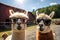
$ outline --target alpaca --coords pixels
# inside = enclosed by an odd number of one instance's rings
[[[36,11],[36,21],[38,25],[37,24],[38,28],[37,26],[36,36],[36,40],[54,40],[53,34],[50,24],[51,24],[51,20],[54,15],[54,11],[52,11],[50,15],[49,15],[42,13],[38,14],[38,11]]]
[[[10,17],[12,24],[11,22],[12,34],[5,39],[6,40],[25,40],[25,33],[26,29],[25,31],[27,25],[26,24],[27,20],[29,19],[28,15],[28,11],[27,11],[23,13],[17,12],[12,11],[14,10],[9,10],[10,14],[9,19]]]

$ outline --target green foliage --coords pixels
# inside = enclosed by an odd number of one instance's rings
[[[36,9],[40,12],[38,13],[43,13],[43,12],[49,15],[52,11],[55,11],[55,15],[54,18],[60,18],[60,4],[56,4],[58,5],[54,5],[42,8]],[[35,11],[32,13],[35,14]]]
[[[36,12],[33,8],[32,14],[35,16],[36,16]]]

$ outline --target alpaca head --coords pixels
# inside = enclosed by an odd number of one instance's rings
[[[21,30],[25,29],[25,27],[28,17],[28,11],[27,11],[23,13],[17,12],[12,11],[14,10],[9,10],[10,14],[9,18],[11,19],[12,23],[12,29],[15,30]]]
[[[36,19],[38,26],[39,31],[43,33],[46,33],[50,31],[50,28],[51,20],[54,15],[54,10],[51,14],[50,12],[50,15],[49,15],[42,13],[38,14],[38,11],[36,11]]]

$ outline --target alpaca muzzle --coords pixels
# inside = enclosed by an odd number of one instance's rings
[[[40,24],[39,27],[40,27],[39,30],[42,31],[44,30],[43,24]]]
[[[17,24],[18,25],[17,28],[19,30],[23,29],[21,27],[21,21],[22,20],[18,19]]]
[[[21,26],[19,24],[17,27],[18,30],[21,30]]]

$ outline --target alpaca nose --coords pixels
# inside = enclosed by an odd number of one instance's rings
[[[42,31],[44,30],[44,26],[43,25],[44,23],[42,19],[39,24],[39,30]]]
[[[21,26],[19,24],[17,27],[18,30],[21,30]]]
[[[40,31],[42,31],[44,30],[43,24],[39,24],[40,29],[39,27]]]
[[[22,20],[18,19],[17,24],[18,25],[17,28],[19,30],[21,30],[21,21]]]

